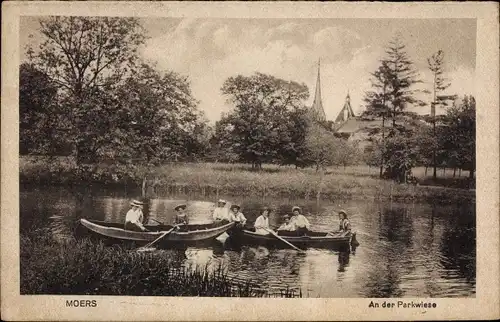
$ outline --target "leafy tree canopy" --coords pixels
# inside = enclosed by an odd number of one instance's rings
[[[296,158],[300,143],[303,142],[305,122],[303,118],[305,114],[304,101],[308,98],[309,93],[306,85],[280,79],[266,74],[258,73],[251,76],[238,76],[228,78],[224,83],[221,90],[228,98],[228,102],[234,105],[234,110],[222,118],[217,124],[217,140],[227,147],[227,151],[238,155],[240,161],[251,163],[255,167],[259,167],[263,162],[290,163],[290,159]]]

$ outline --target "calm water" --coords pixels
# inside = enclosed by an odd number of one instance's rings
[[[331,211],[346,208],[361,245],[351,252],[309,248],[303,256],[293,250],[243,246],[242,250],[234,251],[217,244],[203,248],[190,247],[180,250],[158,251],[158,257],[174,251],[184,267],[206,265],[213,268],[223,264],[231,277],[248,278],[272,292],[288,287],[293,289],[300,288],[304,296],[321,297],[475,297],[476,258],[475,253],[475,204],[457,205],[446,207],[423,204],[377,203],[366,201],[354,201],[333,203],[302,200],[227,198],[235,203],[240,203],[247,218],[251,222],[255,220],[259,208],[264,204],[277,207],[279,214],[283,214],[296,204],[311,212],[310,221],[314,230],[330,230],[338,228],[338,219]],[[63,188],[42,188],[24,187],[20,193],[21,230],[48,225],[56,238],[70,235],[76,220],[83,217],[122,223],[130,198],[137,196],[130,193],[98,190],[74,191]],[[150,201],[150,217],[166,223],[170,222],[173,214],[173,206],[180,202],[188,202],[191,222],[208,222],[215,198],[177,195],[156,197]],[[279,218],[271,218],[271,224],[279,224]]]

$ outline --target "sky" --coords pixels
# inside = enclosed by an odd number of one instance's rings
[[[328,120],[334,120],[344,104],[346,95],[349,91],[354,112],[358,115],[363,109],[363,94],[371,88],[370,75],[379,65],[389,41],[397,34],[401,36],[411,59],[420,73],[423,83],[419,85],[420,89],[432,89],[432,76],[427,66],[427,58],[440,49],[445,53],[445,75],[451,82],[447,94],[474,95],[474,86],[476,46],[476,19],[274,19],[140,18],[149,38],[140,52],[144,59],[155,64],[159,70],[171,70],[189,77],[193,94],[209,121],[213,123],[232,108],[220,91],[223,82],[229,77],[240,74],[246,76],[259,72],[307,84],[311,96],[306,103],[309,107],[313,102],[319,61],[321,61],[321,86],[323,105]],[[23,17],[20,24],[20,43],[22,56],[24,45],[40,41],[37,18]],[[430,107],[415,111],[428,115]],[[430,101],[430,95],[423,95],[422,99]]]

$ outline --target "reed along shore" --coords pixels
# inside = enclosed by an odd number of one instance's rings
[[[134,248],[123,245],[107,246],[102,243],[87,238],[56,240],[53,235],[43,229],[38,229],[28,234],[21,234],[20,245],[20,290],[23,295],[35,294],[54,295],[119,295],[142,296],[198,296],[221,297],[302,297],[301,290],[285,288],[275,295],[249,280],[230,277],[225,273],[224,267],[210,268],[206,267],[184,268],[174,254],[159,251],[149,252],[141,252]]]
[[[51,161],[21,158],[20,167],[20,184],[53,185],[92,185],[125,186],[132,188],[141,187],[145,183],[148,188],[154,189],[157,194],[190,193],[208,195],[283,197],[328,200],[332,201],[356,199],[391,200],[402,202],[409,201],[418,201],[442,204],[450,204],[460,202],[475,202],[475,185],[464,175],[455,178],[451,176],[452,171],[448,171],[448,176],[439,177],[437,182],[433,182],[424,174],[422,169],[416,169],[415,174],[419,180],[419,184],[399,184],[392,181],[378,178],[378,169],[361,166],[329,168],[324,171],[316,171],[312,168],[300,169],[286,166],[266,165],[259,171],[252,171],[249,165],[239,164],[199,163],[172,163],[147,169],[140,166],[125,170],[118,166],[110,164],[88,165],[84,167],[77,167],[65,158]]]

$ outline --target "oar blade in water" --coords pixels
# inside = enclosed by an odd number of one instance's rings
[[[142,247],[144,248],[139,248],[135,251],[142,252],[150,252],[155,251],[158,249],[154,247]]]
[[[222,243],[224,243],[227,239],[228,237],[229,239],[229,234],[228,234],[225,232],[223,233],[215,239]]]

